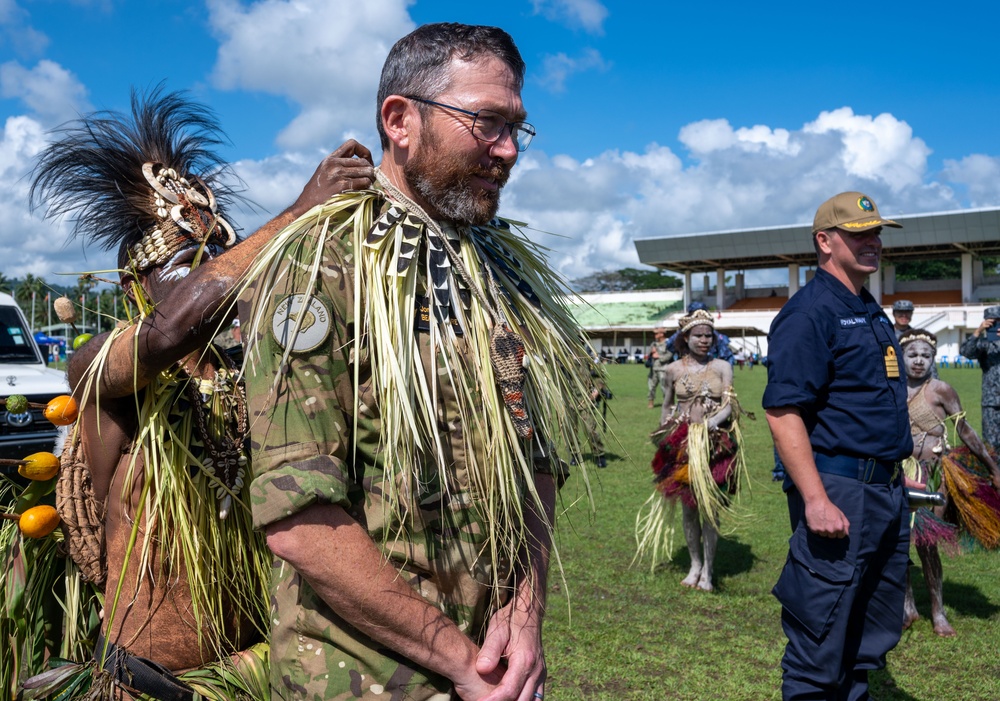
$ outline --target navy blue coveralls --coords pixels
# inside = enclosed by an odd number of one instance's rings
[[[886,653],[896,645],[901,635],[909,543],[909,517],[899,462],[913,451],[908,418],[905,372],[891,322],[866,289],[858,296],[821,268],[812,280],[790,299],[772,323],[769,336],[768,384],[763,399],[764,409],[798,408],[808,432],[820,477],[828,495],[850,522],[847,538],[824,538],[807,530],[803,498],[788,477],[785,481],[792,531],[786,563],[773,592],[782,605],[782,625],[788,640],[782,663],[784,699],[868,699],[868,670],[884,668]],[[888,369],[895,362],[899,370]]]

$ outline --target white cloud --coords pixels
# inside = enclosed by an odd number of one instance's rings
[[[566,80],[573,74],[594,70],[602,72],[608,70],[609,66],[604,60],[598,51],[591,49],[585,49],[578,57],[572,58],[563,53],[547,56],[543,59],[541,74],[534,80],[553,93],[564,92]]]
[[[19,13],[24,13],[13,0],[0,0],[0,25],[5,25],[15,21]]]
[[[13,60],[0,65],[0,93],[3,97],[20,99],[29,109],[45,123],[51,126],[78,117],[80,113],[90,111],[91,107],[87,99],[87,90],[72,73],[53,61],[41,60],[34,68],[28,69]]]
[[[572,28],[581,28],[590,33],[597,34],[603,34],[603,24],[609,13],[607,8],[597,0],[532,0],[535,13],[540,14],[552,21],[563,23]]]
[[[944,161],[943,176],[954,183],[968,190],[969,206],[976,207],[996,206],[1000,201],[1000,157],[992,157],[982,154],[974,154],[958,160],[948,160]]]
[[[15,51],[23,56],[37,56],[50,44],[47,36],[30,25],[28,13],[13,0],[0,0],[0,37],[3,43],[9,44]]]
[[[816,120],[803,128],[804,133],[818,134],[835,133],[842,135],[844,148],[841,155],[845,169],[849,174],[868,179],[881,180],[895,192],[917,185],[921,182],[926,170],[926,161],[931,151],[921,139],[914,137],[910,125],[885,112],[875,117],[867,115],[855,115],[850,107],[844,107],[828,112],[822,112]]]
[[[818,204],[839,190],[860,189],[873,196],[886,216],[961,208],[969,203],[957,196],[952,185],[967,187],[974,206],[1000,205],[1000,159],[974,155],[952,163],[935,179],[926,177],[929,149],[907,124],[887,113],[874,117],[854,114],[849,108],[821,113],[817,119],[794,129],[758,125],[734,128],[727,120],[704,120],[684,126],[677,137],[688,152],[686,160],[667,147],[651,143],[644,152],[609,151],[585,160],[528,151],[504,194],[502,211],[543,231],[559,234],[541,239],[553,249],[553,262],[569,278],[578,278],[596,270],[620,268],[637,262],[632,239],[809,222]]]
[[[64,248],[68,230],[64,223],[42,220],[42,213],[31,214],[27,206],[29,182],[25,176],[30,170],[34,157],[47,145],[45,127],[35,119],[24,116],[7,118],[0,136],[0,220],[5,223],[0,229],[0,260],[4,260],[3,273],[9,277],[22,277],[29,272],[55,283],[54,272],[82,270],[80,249]]]
[[[326,155],[325,151],[316,150],[308,152],[288,152],[261,160],[242,160],[233,164],[234,170],[246,185],[246,195],[262,209],[254,212],[244,211],[229,214],[236,224],[242,228],[244,236],[250,234],[275,215],[282,211],[294,202],[317,167]]]
[[[684,126],[680,131],[678,139],[693,153],[700,155],[735,147],[747,152],[755,152],[768,151],[796,156],[799,146],[790,140],[790,133],[785,129],[772,129],[763,125],[758,125],[748,128],[733,129],[727,120],[723,119],[703,120]]]
[[[301,114],[279,134],[277,141],[283,148],[294,150],[333,146],[343,140],[345,132],[363,126],[374,126],[376,90],[383,61],[393,43],[415,27],[407,12],[407,0],[369,0],[357,3],[330,2],[326,0],[263,0],[246,7],[236,0],[208,0],[209,22],[220,43],[217,60],[212,77],[213,83],[222,89],[260,91],[288,98],[302,108]]]

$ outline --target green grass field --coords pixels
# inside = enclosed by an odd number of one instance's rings
[[[763,367],[735,372],[735,386],[744,408],[757,416],[743,428],[752,484],[740,518],[724,521],[715,570],[716,592],[691,591],[679,585],[690,563],[679,528],[673,559],[651,572],[648,563],[630,566],[635,551],[634,528],[636,512],[651,493],[649,432],[656,427],[659,411],[647,409],[645,367],[610,365],[610,427],[619,441],[608,440],[609,468],[590,471],[595,511],[583,504],[580,475],[571,478],[563,492],[563,511],[558,520],[557,543],[565,574],[565,584],[553,568],[545,635],[549,679],[546,696],[549,701],[576,699],[711,699],[751,701],[780,698],[780,662],[785,640],[779,623],[780,608],[770,591],[785,560],[789,530],[786,505],[778,483],[771,482],[772,444],[760,404],[767,374]],[[977,551],[954,558],[943,555],[945,606],[958,637],[941,640],[931,631],[929,605],[918,563],[913,570],[917,603],[921,616],[889,656],[887,669],[872,674],[872,697],[882,700],[952,701],[1000,699],[1000,660],[998,654],[1000,611],[1000,553]],[[973,427],[980,430],[980,371],[944,369],[940,376],[958,390]]]

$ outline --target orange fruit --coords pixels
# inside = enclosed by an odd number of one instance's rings
[[[45,418],[55,425],[69,425],[77,418],[78,412],[78,407],[76,401],[71,396],[65,395],[60,395],[49,401],[44,411]]]
[[[32,538],[42,538],[49,535],[60,524],[60,518],[55,508],[48,505],[39,505],[26,510],[21,514],[18,522],[19,528],[24,536]]]
[[[24,458],[26,464],[18,466],[18,473],[22,476],[32,480],[43,481],[48,480],[55,476],[58,472],[60,467],[60,459],[52,453],[48,452],[38,452]]]

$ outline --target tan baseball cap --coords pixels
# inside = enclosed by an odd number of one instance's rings
[[[834,228],[838,228],[847,231],[865,231],[882,226],[902,228],[901,224],[881,217],[873,200],[861,192],[845,192],[837,195],[824,202],[818,209],[814,218],[813,233]]]

